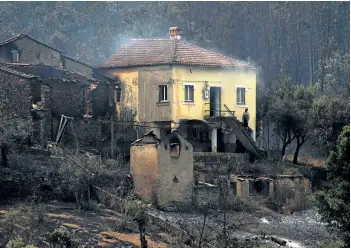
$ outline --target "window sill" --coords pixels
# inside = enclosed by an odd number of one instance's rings
[[[166,106],[170,104],[168,101],[164,101],[162,102],[157,102],[156,105],[161,106]]]
[[[248,107],[248,105],[244,104],[238,104],[238,102],[235,106],[237,107],[244,108]]]
[[[195,105],[195,102],[193,101],[183,101],[183,104],[186,105]]]

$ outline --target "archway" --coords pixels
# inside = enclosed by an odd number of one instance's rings
[[[192,144],[194,148],[194,152],[211,152],[211,141],[210,137],[211,131],[211,127],[206,122],[199,120],[181,120],[178,128],[178,132],[188,140]]]

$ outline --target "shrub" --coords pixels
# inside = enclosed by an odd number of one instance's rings
[[[278,187],[275,187],[275,191],[273,196],[268,197],[265,203],[266,206],[276,211],[281,212],[287,212],[291,213],[307,209],[310,205],[310,201],[308,197],[301,186],[295,187],[287,184],[283,184]]]
[[[321,247],[322,248],[343,248],[344,246],[344,242],[340,240],[336,241],[334,241],[322,244]]]
[[[20,238],[13,239],[9,241],[6,245],[6,248],[33,248],[36,246],[30,245],[25,245],[23,239],[19,237]]]
[[[70,232],[64,226],[60,226],[60,227],[55,229],[52,233],[49,234],[48,239],[49,243],[53,245],[53,247],[60,247],[73,248],[77,248],[79,247],[77,242],[73,240]]]

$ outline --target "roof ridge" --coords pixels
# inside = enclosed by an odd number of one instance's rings
[[[0,41],[0,46],[7,44],[18,39],[22,38],[29,35],[22,33],[21,33],[17,35],[16,35],[2,41]]]

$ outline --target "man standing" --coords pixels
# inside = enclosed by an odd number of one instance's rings
[[[248,113],[248,108],[245,108],[245,112],[244,112],[242,117],[243,125],[245,129],[248,129],[248,124],[250,116],[249,111]]]

